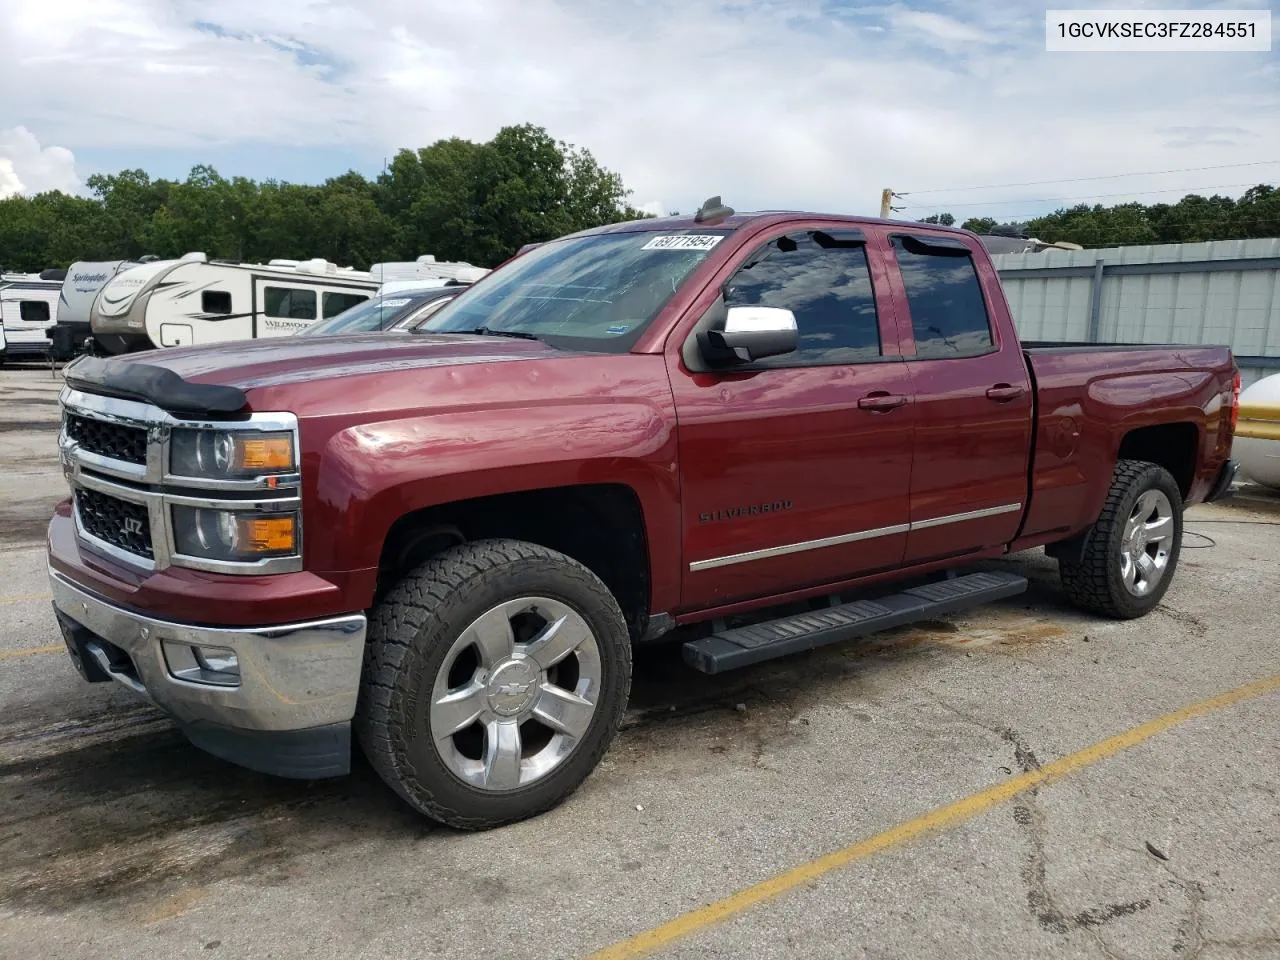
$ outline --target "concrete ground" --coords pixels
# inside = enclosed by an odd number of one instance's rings
[[[1064,779],[998,804],[972,804],[972,817],[931,832],[882,832],[1210,696],[1280,674],[1280,499],[1247,489],[1231,503],[1190,510],[1180,572],[1163,606],[1143,620],[1118,624],[1077,613],[1058,596],[1054,566],[1036,551],[1000,563],[1033,579],[1030,594],[948,619],[712,679],[686,671],[675,649],[642,652],[627,725],[597,771],[564,806],[534,821],[474,836],[437,828],[406,809],[363,764],[349,779],[311,783],[275,780],[226,765],[184,744],[164,717],[117,688],[81,683],[62,651],[48,603],[40,540],[45,518],[64,490],[53,447],[58,379],[34,367],[0,372],[0,870],[0,958],[553,958],[586,956],[824,854],[875,836],[880,849],[713,925],[692,918],[659,957],[966,958],[1280,958],[1280,693],[1261,693],[1168,727],[1126,750],[1106,752]]]

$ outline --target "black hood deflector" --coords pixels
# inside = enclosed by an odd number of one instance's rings
[[[65,369],[65,382],[73,388],[96,394],[147,402],[177,416],[228,416],[242,412],[248,403],[246,393],[238,387],[188,382],[173,370],[139,362],[83,356]]]

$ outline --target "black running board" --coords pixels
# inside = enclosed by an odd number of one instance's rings
[[[1025,577],[999,572],[981,572],[913,588],[873,600],[864,600],[748,626],[731,629],[683,644],[684,661],[690,666],[704,673],[714,674],[931,618],[1022,593],[1029,587]]]

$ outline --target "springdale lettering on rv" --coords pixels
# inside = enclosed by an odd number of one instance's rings
[[[195,745],[256,770],[304,778],[346,774],[355,740],[387,783],[417,810],[455,827],[483,828],[540,813],[572,793],[604,753],[625,710],[634,644],[677,638],[692,669],[719,672],[1021,592],[1027,581],[1007,566],[956,569],[1042,544],[1057,559],[1066,595],[1097,616],[1139,617],[1159,603],[1177,568],[1184,505],[1217,498],[1230,484],[1239,377],[1225,347],[1020,345],[991,260],[973,233],[923,224],[801,213],[736,214],[713,199],[694,216],[614,224],[525,249],[430,317],[415,333],[288,338],[75,362],[66,372],[61,453],[73,496],[58,507],[47,536],[54,604],[72,659],[89,681],[118,681],[165,707]]]

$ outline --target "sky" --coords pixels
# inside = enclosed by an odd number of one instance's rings
[[[862,4],[845,0],[86,0],[0,0],[0,196],[54,189],[83,193],[89,174],[141,167],[153,175],[180,178],[196,163],[211,163],[223,174],[316,183],[352,168],[372,177],[397,150],[453,136],[485,141],[503,125],[529,122],[590,151],[632,189],[632,203],[652,212],[689,211],[714,193],[739,210],[803,208],[845,213],[876,213],[882,187],[895,189],[903,218],[940,211],[1017,220],[1077,202],[1174,201],[1185,192],[1238,194],[1252,183],[1280,180],[1280,49],[1269,53],[1045,53],[1044,3],[937,0]],[[1168,170],[1184,172],[1033,186],[1015,184]],[[1058,3],[1052,7],[1141,8],[1142,1]],[[1259,0],[1228,0],[1222,8],[1269,9]],[[1216,4],[1164,1],[1151,7],[1205,9]]]

